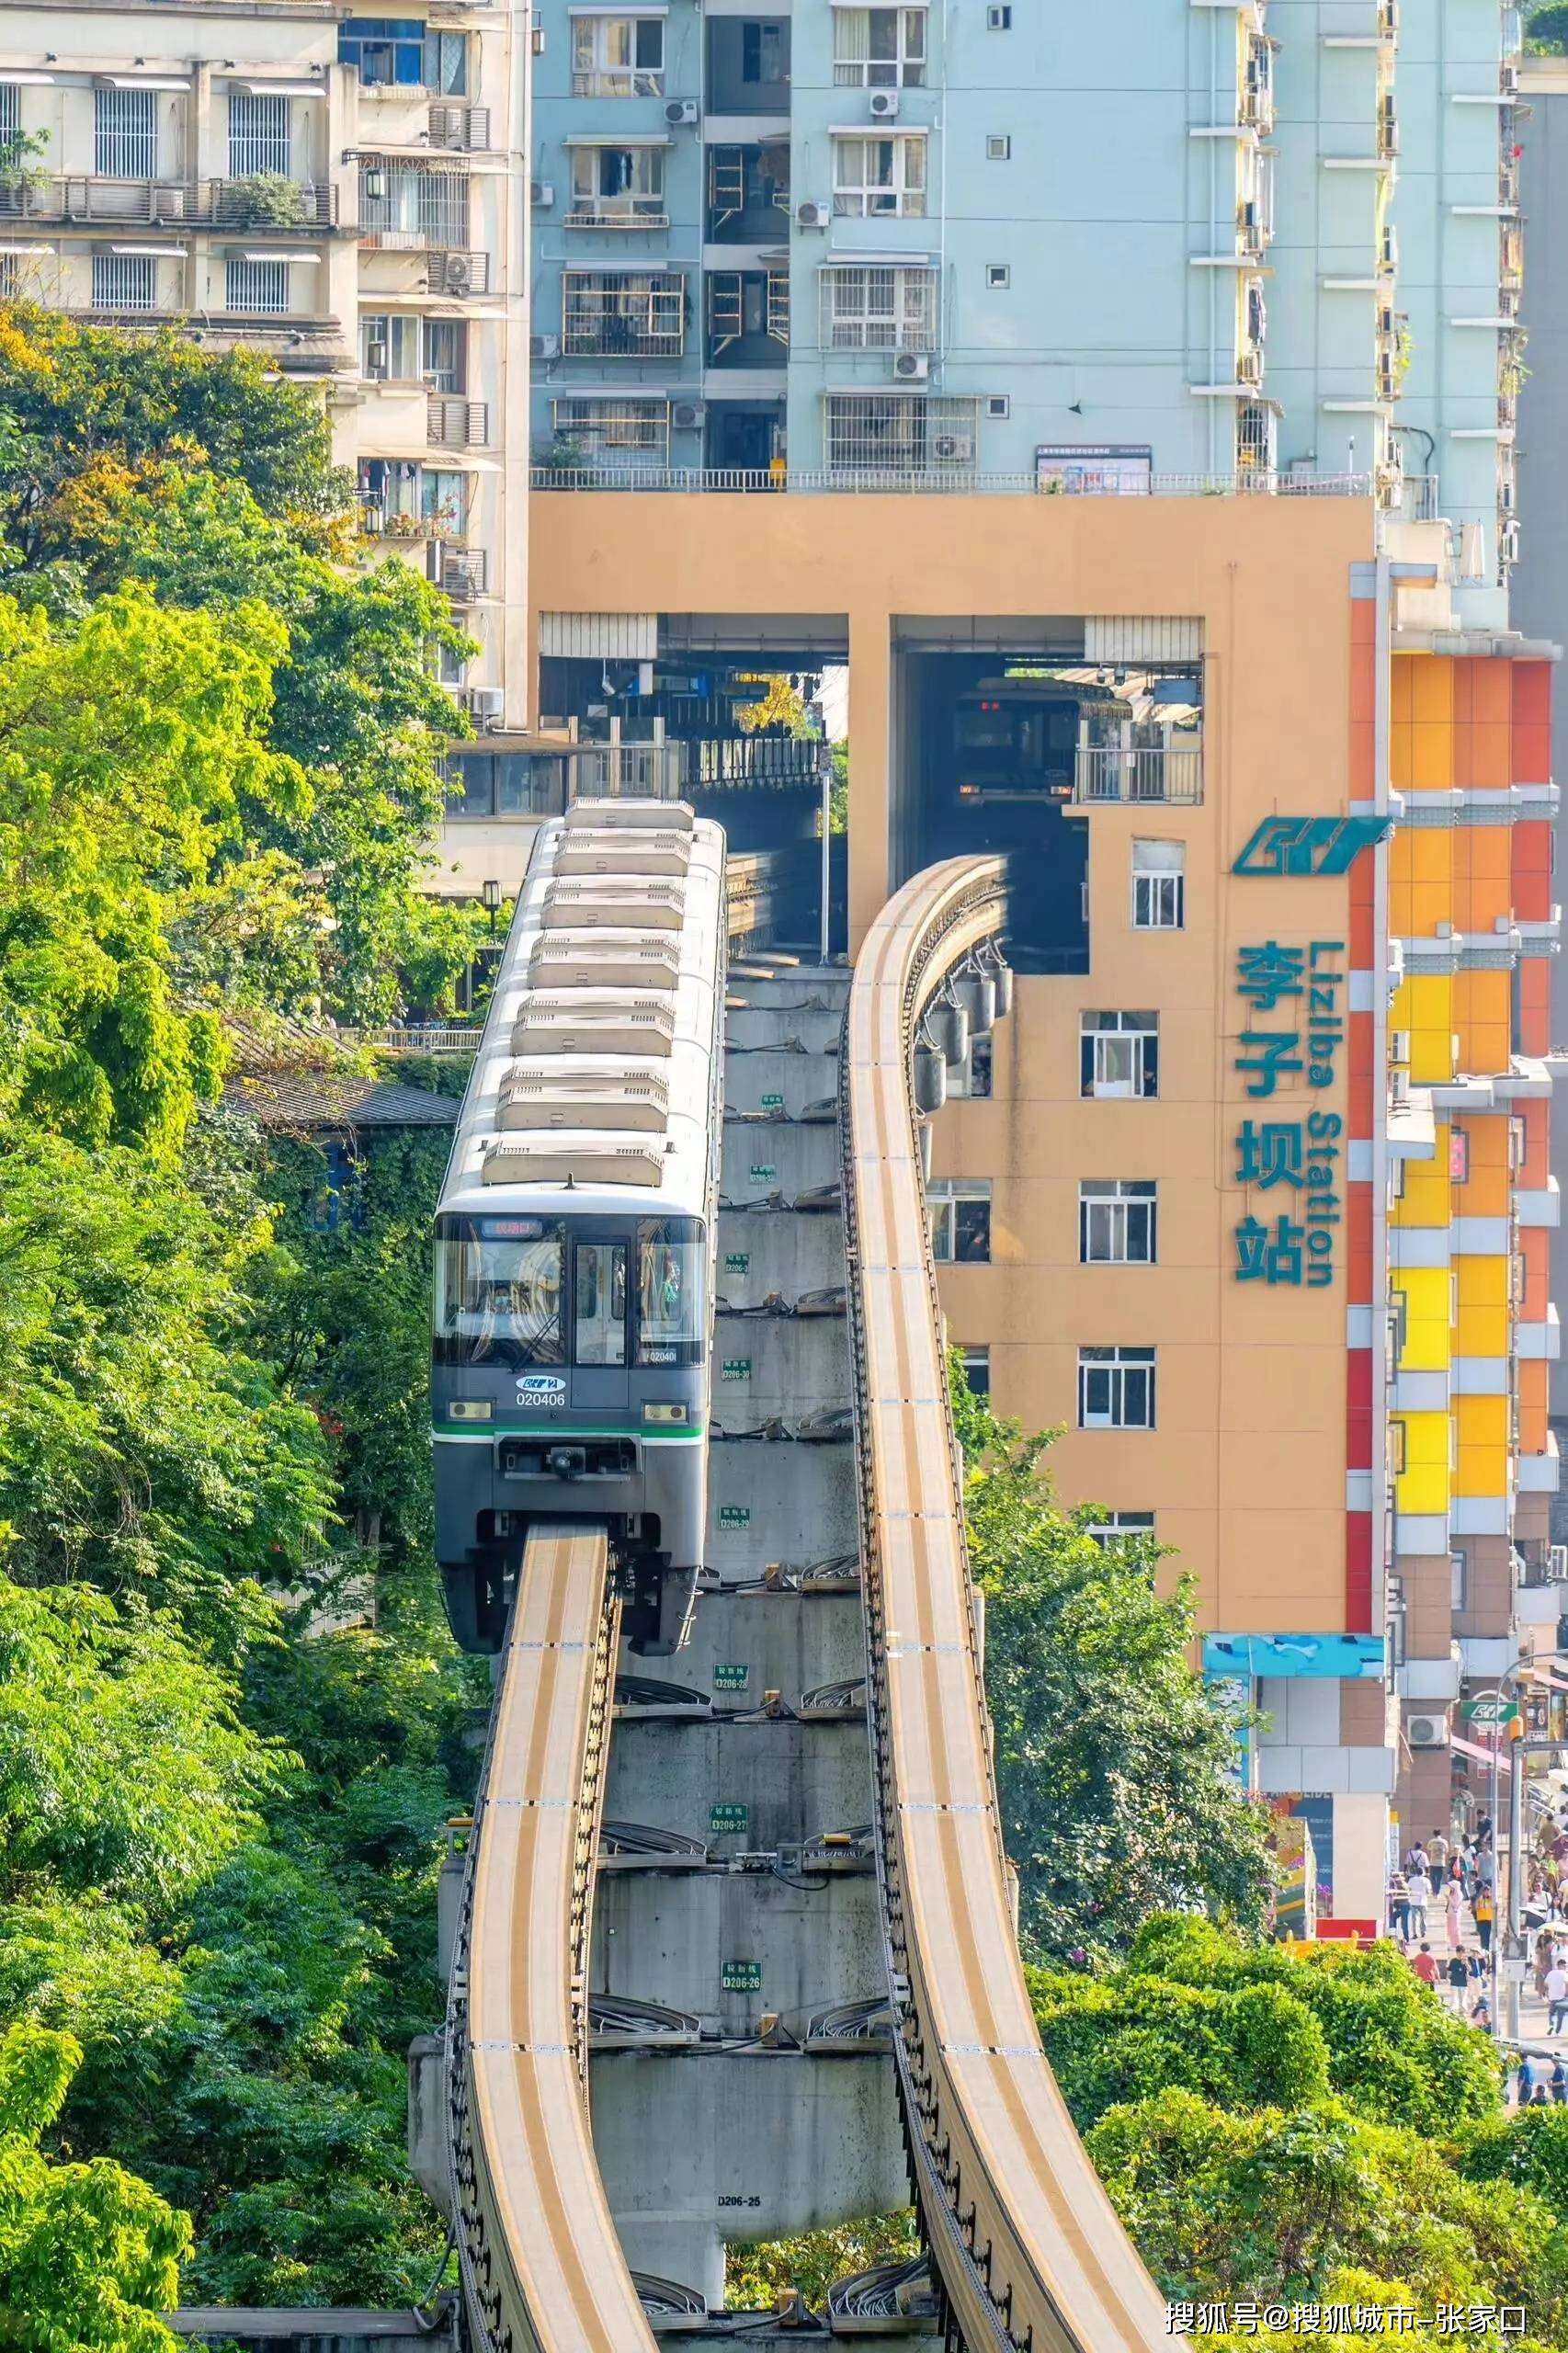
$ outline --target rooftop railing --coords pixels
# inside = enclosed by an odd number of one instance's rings
[[[1370,473],[1302,477],[1259,472],[1226,475],[1154,474],[1137,486],[1117,490],[1080,489],[1028,472],[983,472],[946,466],[925,469],[765,470],[653,467],[608,463],[562,467],[542,464],[532,469],[532,487],[540,491],[745,494],[778,493],[946,495],[1105,496],[1193,496],[1370,497],[1380,490],[1379,479]]]
[[[1074,804],[1127,803],[1200,804],[1203,797],[1202,745],[1191,744],[1167,746],[1080,746],[1076,751],[1073,799]]]

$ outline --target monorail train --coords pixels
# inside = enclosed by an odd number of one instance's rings
[[[725,965],[724,834],[680,803],[584,801],[540,828],[502,961],[437,1211],[433,1392],[437,1550],[452,1630],[465,1649],[496,1649],[530,1522],[588,1520],[608,1526],[623,1596],[625,1630],[639,1651],[667,1652],[679,1643],[702,1559]]]

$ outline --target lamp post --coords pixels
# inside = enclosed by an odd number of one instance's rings
[[[483,881],[482,887],[482,902],[488,914],[491,942],[495,940],[498,913],[502,903],[502,885],[497,878],[489,878]]]

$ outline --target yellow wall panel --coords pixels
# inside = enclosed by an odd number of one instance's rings
[[[1397,1268],[1391,1271],[1391,1290],[1404,1296],[1405,1343],[1399,1358],[1400,1369],[1415,1370],[1446,1370],[1450,1358],[1449,1277],[1447,1269]]]
[[[1396,1507],[1403,1512],[1437,1515],[1447,1511],[1449,1493],[1449,1426],[1446,1413],[1410,1413],[1399,1416],[1404,1427],[1404,1471],[1396,1480]]]
[[[1390,1210],[1391,1223],[1398,1227],[1445,1227],[1450,1219],[1449,1173],[1449,1129],[1444,1124],[1436,1128],[1435,1149],[1432,1158],[1406,1160],[1403,1165],[1403,1189]],[[1440,1278],[1446,1285],[1446,1275]]]
[[[1449,663],[1440,657],[1418,661],[1413,665],[1411,714],[1415,722],[1438,722],[1446,727],[1451,721],[1453,707],[1453,672]]]

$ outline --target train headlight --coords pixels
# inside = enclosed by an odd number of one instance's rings
[[[687,1403],[665,1403],[644,1402],[642,1408],[643,1425],[653,1426],[685,1425],[689,1418]]]
[[[492,1419],[493,1404],[490,1400],[461,1400],[449,1402],[447,1410],[449,1419],[460,1422],[483,1422]]]

